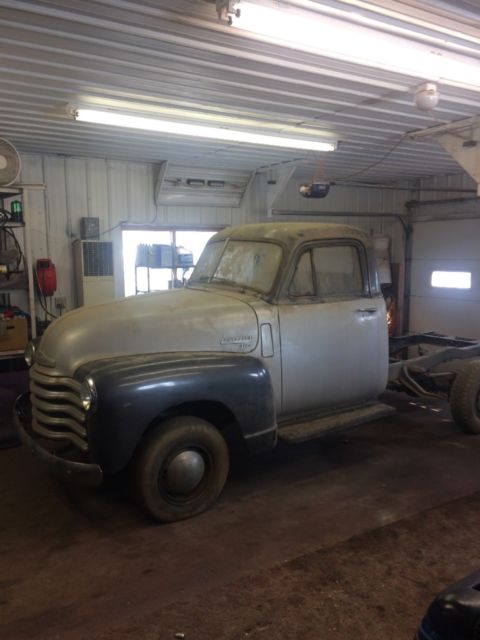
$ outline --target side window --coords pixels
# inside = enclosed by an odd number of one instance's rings
[[[363,278],[359,253],[356,247],[352,245],[341,245],[316,247],[312,250],[317,289],[317,296],[322,297],[361,297],[363,292]]]
[[[294,274],[289,287],[289,295],[295,297],[309,296],[310,297],[315,295],[312,267],[311,251],[309,250],[303,253],[297,263]]]

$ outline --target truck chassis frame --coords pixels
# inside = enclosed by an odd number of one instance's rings
[[[417,397],[427,397],[444,398],[448,396],[457,372],[454,370],[436,369],[441,365],[447,362],[480,358],[480,341],[472,339],[443,335],[436,332],[426,332],[390,338],[390,355],[388,379],[388,388],[397,391],[405,391]],[[407,352],[409,347],[417,346],[421,349],[421,345],[429,345],[439,347],[435,352],[417,356],[412,358],[402,357]]]

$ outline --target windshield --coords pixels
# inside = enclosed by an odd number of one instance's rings
[[[261,293],[268,293],[272,288],[282,256],[282,248],[275,244],[265,242],[229,240],[226,245],[224,241],[209,243],[205,248],[189,281],[192,284],[198,283],[221,284],[252,289]]]

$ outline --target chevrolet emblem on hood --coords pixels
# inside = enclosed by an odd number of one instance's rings
[[[229,336],[221,338],[220,342],[222,345],[229,344],[243,344],[247,345],[251,344],[252,340],[252,336],[234,336],[228,337]]]

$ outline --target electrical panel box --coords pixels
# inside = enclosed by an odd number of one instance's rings
[[[82,217],[80,220],[80,231],[82,240],[99,240],[99,217]]]
[[[82,240],[76,240],[73,246],[77,301],[77,306],[87,306],[110,301],[115,298],[115,290],[113,260],[113,244],[109,242]]]

